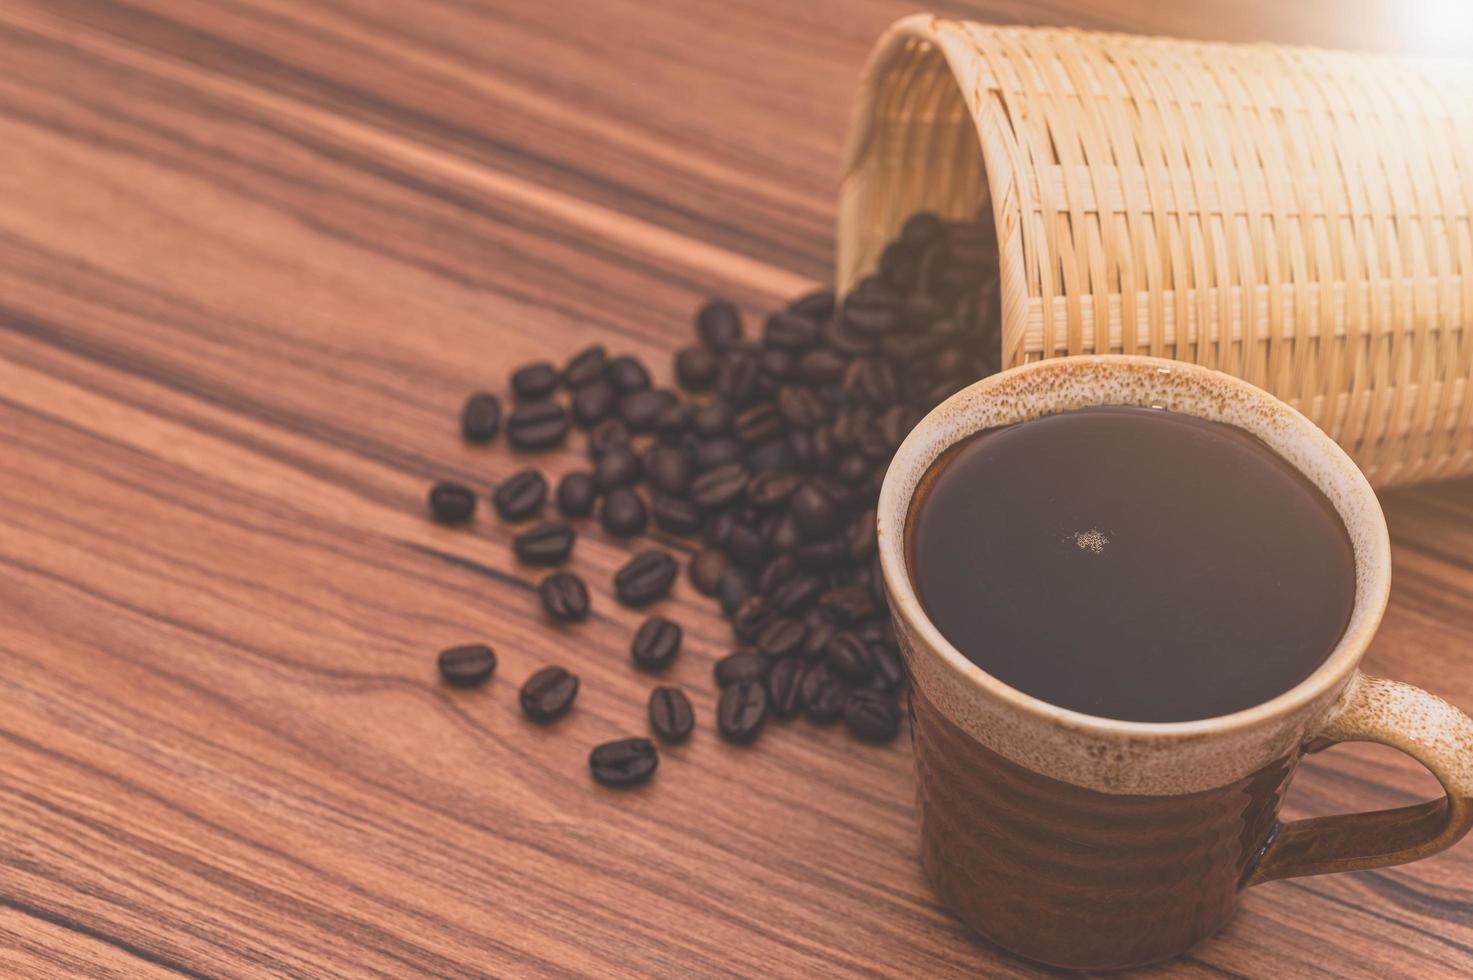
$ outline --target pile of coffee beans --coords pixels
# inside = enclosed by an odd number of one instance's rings
[[[886,743],[898,733],[906,675],[891,625],[876,553],[876,502],[886,468],[898,445],[927,411],[962,387],[999,369],[1001,354],[995,235],[988,209],[973,221],[949,222],[930,212],[913,215],[884,251],[874,274],[858,282],[841,305],[830,290],[806,295],[768,316],[754,336],[734,304],[713,298],[696,313],[694,342],[674,353],[673,373],[680,390],[658,388],[640,360],[591,345],[558,366],[544,361],[518,368],[509,381],[515,406],[505,419],[506,440],[520,451],[561,447],[575,428],[585,431],[589,468],[564,475],[552,496],[563,519],[533,524],[513,539],[517,556],[529,565],[559,566],[570,558],[577,536],[569,521],[595,516],[610,535],[634,539],[652,526],[691,545],[687,574],[696,590],[715,599],[733,629],[734,649],[716,664],[717,732],[731,743],[748,744],[760,737],[769,719],[802,716],[816,724],[842,723],[859,740]],[[663,549],[638,550],[613,578],[613,593],[622,604],[639,609],[667,595],[680,571],[676,559]],[[651,776],[659,761],[653,742],[635,737],[597,747],[589,760],[594,777],[607,785],[632,785]],[[563,667],[548,667],[529,678],[520,697],[527,717],[546,724],[569,710],[579,681]],[[541,515],[549,495],[546,477],[530,468],[504,481],[490,497],[501,520],[528,523]],[[538,592],[547,615],[563,623],[583,620],[590,610],[587,586],[575,572],[557,569],[542,580]],[[635,668],[658,672],[677,657],[683,635],[678,624],[653,616],[630,641]],[[676,687],[655,687],[649,703],[649,727],[662,741],[683,741],[695,724],[689,698]],[[502,403],[493,393],[477,392],[464,403],[461,434],[473,444],[493,441],[502,427]],[[444,524],[462,524],[473,517],[476,495],[467,487],[440,482],[430,491],[429,512]],[[448,684],[483,682],[496,663],[464,646],[442,654],[441,668]]]

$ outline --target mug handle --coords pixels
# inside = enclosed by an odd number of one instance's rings
[[[1441,698],[1408,684],[1357,673],[1328,722],[1306,742],[1309,752],[1343,741],[1371,741],[1394,747],[1416,759],[1436,776],[1447,794],[1443,798],[1400,808],[1299,820],[1278,827],[1246,882],[1250,886],[1277,879],[1390,866],[1418,860],[1448,848],[1473,829],[1473,720]]]

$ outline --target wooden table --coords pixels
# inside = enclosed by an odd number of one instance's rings
[[[627,644],[636,616],[612,602],[607,579],[628,550],[593,531],[579,542],[575,565],[595,583],[596,617],[576,630],[547,628],[502,526],[484,514],[471,532],[439,529],[421,516],[428,481],[447,475],[488,487],[527,460],[462,446],[454,428],[459,399],[520,363],[598,340],[666,368],[702,296],[727,293],[755,313],[829,276],[837,162],[857,72],[874,34],[912,3],[632,2],[10,0],[0,5],[0,872],[0,976],[557,974],[1023,976],[1036,971],[972,939],[934,903],[914,863],[911,766],[904,740],[878,751],[803,724],[768,733],[754,750],[727,747],[712,735],[711,661],[726,647],[725,624],[683,582],[664,610],[686,624],[688,650],[673,676],[693,691],[702,725],[646,790],[617,797],[591,784],[584,760],[591,744],[642,728],[647,681],[627,668]],[[1473,974],[1473,843],[1410,868],[1274,884],[1252,892],[1228,933],[1156,975],[1435,977]],[[1429,687],[1473,710],[1473,481],[1386,495],[1396,559],[1394,598],[1368,667]],[[1143,0],[995,1],[947,12],[1224,36],[1375,43],[1376,37],[1334,2],[1189,4],[1159,15]],[[1433,793],[1431,778],[1391,750],[1342,748],[1308,762],[1289,803],[1290,815],[1395,805]],[[514,689],[534,668],[553,661],[575,666],[585,685],[575,713],[547,731],[521,720]],[[489,689],[459,694],[436,683],[434,652],[477,637],[496,644],[502,665]],[[558,473],[578,463],[573,449],[547,463]]]

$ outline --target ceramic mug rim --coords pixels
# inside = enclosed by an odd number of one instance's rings
[[[1088,737],[1141,742],[1184,739],[1249,731],[1308,708],[1318,700],[1333,701],[1333,692],[1349,681],[1379,626],[1390,594],[1390,537],[1379,501],[1365,476],[1342,448],[1303,414],[1262,389],[1231,375],[1191,363],[1136,355],[1084,355],[1031,362],[981,379],[946,399],[913,428],[892,459],[882,486],[878,511],[879,557],[896,618],[902,619],[947,670],[977,692],[1016,711]],[[964,657],[929,619],[916,595],[905,556],[905,523],[915,488],[902,486],[907,474],[916,470],[917,456],[929,457],[919,471],[924,472],[939,451],[984,428],[979,419],[963,415],[954,432],[940,429],[981,396],[1003,392],[1023,379],[1050,374],[1077,374],[1082,370],[1096,376],[1169,373],[1204,388],[1226,389],[1268,410],[1311,447],[1322,464],[1360,498],[1359,529],[1364,533],[1365,553],[1357,547],[1357,593],[1349,627],[1323,662],[1304,680],[1272,698],[1236,712],[1202,719],[1172,722],[1129,721],[1093,715],[1049,703],[1004,683]],[[1133,400],[1103,397],[1074,406],[1138,404]],[[1017,422],[1068,409],[1018,413]],[[1337,504],[1337,512],[1355,539],[1350,517]],[[1324,481],[1304,473],[1327,493]]]

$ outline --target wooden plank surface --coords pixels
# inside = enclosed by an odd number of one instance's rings
[[[474,386],[500,387],[510,366],[596,340],[644,356],[664,373],[701,297],[723,292],[756,312],[829,276],[837,161],[859,67],[873,35],[911,4],[597,0],[579,3],[352,0],[5,0],[0,10],[0,972],[0,976],[751,975],[1032,976],[1035,970],[971,939],[935,905],[915,865],[908,748],[861,749],[838,732],[793,725],[742,751],[714,738],[709,673],[727,629],[683,581],[664,610],[687,625],[688,649],[673,675],[694,693],[701,727],[645,791],[614,797],[586,777],[589,746],[642,728],[647,682],[626,667],[633,614],[613,603],[607,581],[628,550],[593,530],[579,540],[575,566],[593,582],[596,616],[575,630],[546,627],[503,527],[484,515],[471,532],[437,529],[420,516],[427,481],[453,475],[485,488],[527,461],[503,449],[471,451],[454,434],[459,399]],[[1408,868],[1274,884],[1255,890],[1223,936],[1154,976],[1454,976],[1473,974],[1473,844]],[[1367,664],[1473,708],[1473,481],[1387,495],[1396,566],[1392,607]],[[1375,45],[1366,25],[1396,4],[1277,3],[1155,4],[1127,0],[994,1],[941,8],[996,19]],[[1433,793],[1432,779],[1390,750],[1341,748],[1311,760],[1294,786],[1289,815],[1397,805]],[[585,683],[576,711],[550,731],[528,727],[515,710],[515,685],[551,661],[574,665]],[[434,681],[439,647],[481,637],[497,645],[502,667],[488,690],[451,693]],[[555,473],[578,464],[573,449],[546,462]]]

